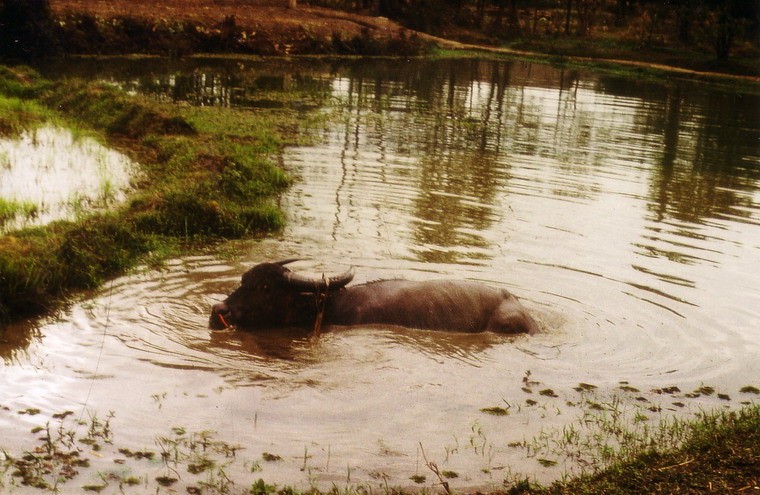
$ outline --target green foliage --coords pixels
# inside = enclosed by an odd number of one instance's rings
[[[60,262],[52,255],[58,248],[61,239],[55,231],[47,232],[40,229],[26,230],[18,235],[0,237],[0,322],[13,316],[34,314],[45,310],[52,304],[51,295],[59,295],[61,288],[61,276],[63,268]]]
[[[95,288],[111,275],[124,272],[157,246],[157,240],[153,237],[136,232],[117,214],[92,217],[76,224],[61,222],[45,228],[29,229],[0,237],[0,322],[14,316],[31,315],[51,309],[59,298],[72,289]]]
[[[173,139],[150,139],[150,146],[159,159],[156,167],[151,170],[153,186],[149,194],[138,197],[132,203],[137,227],[140,231],[187,238],[202,236],[218,236],[237,238],[256,233],[279,229],[283,224],[283,215],[267,199],[285,189],[289,184],[289,178],[253,145],[241,144],[225,139],[205,143],[201,154],[198,143],[183,137]]]
[[[240,153],[245,150],[239,149],[231,155],[238,158],[227,157],[224,162],[219,181],[219,193],[225,197],[238,200],[248,200],[273,194],[281,190],[289,184],[289,180],[282,170],[274,166],[269,159],[262,157],[250,156]]]
[[[505,416],[509,414],[508,410],[505,408],[498,406],[492,406],[494,407],[481,408],[480,411],[484,413],[496,416]]]
[[[42,97],[44,103],[95,128],[113,135],[137,138],[152,134],[164,135],[168,134],[195,135],[195,130],[190,124],[180,117],[157,112],[146,103],[130,97],[117,88],[103,84],[92,84],[81,81],[72,81],[56,85]]]
[[[754,394],[760,394],[760,390],[756,387],[749,385],[747,386],[743,386],[740,390],[741,393]]]
[[[19,217],[32,217],[37,214],[38,208],[36,204],[28,202],[11,201],[0,198],[0,228]]]
[[[12,68],[0,65],[0,135],[16,135],[27,129],[31,128],[46,120],[55,120],[55,113],[35,101],[29,99],[40,95],[49,85],[34,71],[28,67],[20,66]]]
[[[123,217],[116,215],[104,215],[87,219],[75,225],[62,236],[62,242],[56,256],[64,267],[62,285],[74,288],[96,288],[108,277],[123,272],[134,265],[135,261],[152,249],[152,242],[148,236],[142,235],[124,221]]]
[[[125,464],[124,469],[102,478],[102,483],[84,485],[96,490],[122,491],[125,486],[143,485],[143,491],[161,492],[159,487],[172,486],[179,493],[248,493],[254,495],[337,495],[365,495],[372,492],[372,484],[360,484],[321,491],[314,487],[302,491],[289,486],[280,487],[259,477],[255,481],[231,479],[225,470],[236,463],[246,462],[242,446],[217,439],[214,431],[189,431],[183,427],[173,427],[170,433],[154,438],[156,450],[133,451],[118,445],[118,431],[114,431],[113,412],[102,418],[93,412],[83,422],[71,411],[62,411],[31,430],[35,445],[19,454],[5,450],[0,458],[0,484],[11,477],[21,485],[49,491],[55,486],[64,491],[78,485],[83,471],[99,458],[114,458],[117,452]],[[651,443],[643,450],[612,464],[600,472],[561,480],[546,487],[519,475],[507,476],[502,490],[493,493],[549,495],[716,493],[742,493],[757,485],[757,464],[760,453],[760,406],[754,404],[732,411],[720,410],[702,413],[692,421],[678,420],[664,426],[669,429],[677,429],[684,440],[676,446]],[[428,463],[441,481],[467,477],[462,473],[438,469],[435,463]],[[413,493],[419,490],[384,486],[384,493]],[[15,412],[23,415],[36,416],[44,414],[40,409],[29,408]],[[279,455],[264,452],[261,457],[268,462],[284,461]],[[409,479],[418,484],[427,482],[424,475],[416,474]],[[557,464],[553,459],[537,458],[538,462],[548,467]],[[125,473],[138,473],[146,469],[152,474],[143,478]],[[262,469],[258,463],[254,463],[253,473]],[[164,468],[156,472],[157,462]]]
[[[276,485],[271,484],[267,484],[263,479],[259,478],[257,481],[252,484],[250,491],[250,495],[267,495],[276,493],[277,491]]]
[[[11,67],[0,65],[0,94],[7,97],[26,98],[32,98],[39,95],[45,89],[49,87],[49,83],[45,80],[34,70],[25,66],[19,66]]]

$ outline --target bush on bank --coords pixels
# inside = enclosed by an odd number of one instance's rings
[[[287,175],[272,162],[271,155],[281,147],[281,139],[273,124],[266,121],[257,122],[258,134],[242,137],[211,130],[215,127],[204,121],[208,116],[202,113],[182,115],[170,107],[159,109],[137,97],[131,97],[111,86],[74,81],[52,83],[41,78],[31,70],[0,67],[0,132],[11,133],[54,119],[97,132],[141,164],[142,168],[136,190],[127,204],[112,212],[94,215],[77,221],[60,221],[47,226],[14,231],[0,237],[0,323],[24,315],[35,315],[55,308],[69,291],[91,288],[141,262],[160,258],[177,247],[188,248],[223,238],[240,238],[277,230],[283,225],[283,215],[273,199],[290,184]]]

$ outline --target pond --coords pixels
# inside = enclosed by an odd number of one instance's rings
[[[136,168],[129,158],[118,152],[105,147],[90,137],[76,135],[69,130],[51,125],[44,125],[14,138],[0,138],[0,234],[17,228],[44,225],[56,220],[73,219],[124,200],[136,173]]]
[[[262,88],[294,93],[293,109],[327,114],[325,125],[313,131],[316,145],[288,148],[278,160],[297,180],[281,201],[289,220],[283,234],[262,241],[234,242],[209,255],[174,260],[163,270],[142,272],[116,280],[55,318],[17,326],[15,341],[0,344],[3,357],[0,421],[4,448],[14,452],[28,447],[30,429],[69,409],[85,423],[112,413],[113,444],[129,450],[104,455],[91,474],[129,471],[152,480],[179,470],[168,463],[143,460],[124,464],[125,451],[166,451],[167,440],[212,431],[215,439],[242,448],[225,463],[225,474],[242,488],[260,478],[281,487],[413,487],[439,489],[443,480],[454,490],[499,488],[503,481],[528,477],[544,481],[604,464],[602,449],[621,442],[608,431],[595,449],[585,447],[596,434],[593,417],[640,431],[673,417],[689,417],[702,409],[733,408],[758,398],[746,387],[760,384],[760,98],[686,81],[647,81],[517,62],[478,60],[197,60],[178,62],[150,60],[80,62],[51,70],[107,80],[132,91],[183,104],[237,106],[253,111],[273,104],[260,95]],[[524,302],[544,330],[537,336],[466,335],[375,327],[326,332],[317,339],[296,330],[264,334],[207,330],[209,308],[237,286],[241,273],[259,261],[300,257],[294,268],[312,274],[340,272],[354,265],[357,283],[384,278],[475,280],[510,290]],[[182,469],[181,484],[195,479]],[[568,431],[576,440],[562,443]]]

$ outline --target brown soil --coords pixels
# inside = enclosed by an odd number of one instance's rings
[[[285,45],[305,32],[314,38],[328,40],[337,32],[346,39],[356,36],[367,30],[375,37],[382,38],[392,37],[405,29],[398,24],[385,18],[362,15],[317,7],[299,5],[296,9],[287,9],[287,0],[164,0],[157,2],[142,0],[50,0],[54,14],[84,13],[103,18],[125,16],[156,21],[189,21],[210,27],[219,25],[226,17],[233,16],[237,25],[248,31],[266,33],[268,39]]]

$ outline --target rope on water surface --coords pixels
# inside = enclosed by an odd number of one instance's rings
[[[106,317],[99,350],[94,372],[91,379],[90,384],[82,409],[77,426],[81,424],[84,413],[93,389],[94,384],[98,373],[104,347],[105,340],[110,322],[110,312],[113,290],[113,279],[110,284],[108,302],[106,308]]]
[[[83,424],[82,420],[86,410],[94,385],[98,373],[108,329],[110,322],[110,313],[113,290],[113,279],[110,283],[108,301],[106,307],[106,317],[97,358],[94,371],[91,378],[89,387],[78,419],[74,427],[74,437],[77,434],[79,426]],[[57,487],[60,481],[66,478],[57,475],[52,491],[57,493]]]

